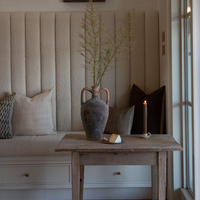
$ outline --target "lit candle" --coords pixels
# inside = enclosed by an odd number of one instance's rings
[[[147,101],[145,100],[143,104],[143,133],[147,133]]]
[[[191,7],[188,7],[187,9],[187,13],[190,13],[191,11]]]

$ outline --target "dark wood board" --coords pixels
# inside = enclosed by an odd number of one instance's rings
[[[63,0],[63,2],[69,3],[80,2],[88,2],[88,0]],[[105,0],[93,0],[93,2],[105,2]]]

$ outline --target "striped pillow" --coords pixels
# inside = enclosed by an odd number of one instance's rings
[[[0,139],[8,139],[12,138],[11,120],[12,116],[12,107],[14,100],[15,93],[14,93],[0,101]]]
[[[122,134],[126,135],[130,135],[133,121],[134,115],[135,106],[131,106],[133,107],[125,108],[117,108],[109,107],[109,115],[107,123],[105,129],[104,133],[113,133],[122,135]]]

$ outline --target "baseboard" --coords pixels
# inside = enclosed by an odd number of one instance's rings
[[[84,200],[135,200],[139,199],[140,200],[144,199],[146,200],[151,199],[151,188],[106,188],[96,189],[92,188],[94,189],[85,189],[84,192]],[[49,190],[0,190],[0,199],[7,200],[71,200],[72,198],[71,193],[71,189],[53,189]]]

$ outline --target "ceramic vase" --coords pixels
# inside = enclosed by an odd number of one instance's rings
[[[81,96],[81,115],[82,121],[86,135],[87,139],[90,140],[100,140],[102,137],[108,118],[109,112],[109,91],[105,88],[103,88],[99,90],[99,86],[92,86],[92,89],[88,88],[87,87],[82,89]],[[84,91],[88,91],[92,94],[92,98],[84,102],[83,101]],[[102,91],[105,91],[107,95],[106,102],[106,104],[104,101],[100,100],[98,96]]]

